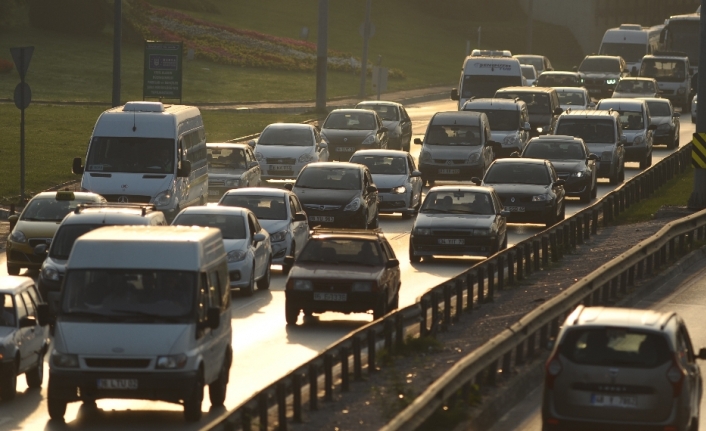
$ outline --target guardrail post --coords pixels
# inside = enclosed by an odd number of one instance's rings
[[[565,223],[561,232],[562,237],[563,241],[563,250],[565,253],[569,253],[570,247],[570,223]]]
[[[459,322],[460,318],[463,311],[463,282],[461,278],[457,278],[454,285],[456,300],[456,311],[454,317],[454,322]]]
[[[645,262],[646,260],[646,272],[649,276],[653,275],[654,255],[655,254],[651,254],[646,257]]]
[[[241,427],[243,431],[251,431],[252,429],[252,412],[250,408],[246,406],[241,409],[241,413],[240,417],[241,421]]]
[[[518,366],[524,364],[525,360],[524,351],[525,341],[524,341],[517,343],[515,350],[515,364]]]
[[[531,359],[532,358],[533,358],[535,353],[536,337],[536,332],[532,332],[529,336],[527,340],[527,357]]]
[[[541,238],[542,248],[542,264],[543,268],[547,269],[549,265],[549,239],[546,235]]]
[[[487,262],[487,269],[488,286],[487,301],[494,301],[495,279],[495,264],[492,262]]]
[[[675,238],[671,238],[668,243],[668,248],[670,257],[673,259],[674,259],[676,255],[675,246]]]
[[[612,220],[612,213],[613,215],[611,204],[612,204],[610,195],[609,197],[608,195],[603,201],[603,206],[602,204],[603,212],[603,223],[604,227],[608,225]]]
[[[610,293],[610,297],[611,299],[619,297],[618,296],[618,285],[619,279],[618,277],[614,277],[611,281]]]
[[[611,197],[612,201],[613,215],[613,220],[615,220],[619,217],[620,213],[619,202],[619,193],[612,196]]]
[[[635,264],[628,269],[628,273],[627,284],[629,286],[634,286],[635,284],[635,275],[636,269]]]
[[[257,402],[259,417],[259,423],[260,429],[266,430],[269,429],[268,424],[268,393],[264,391],[258,395],[258,402]]]
[[[315,363],[311,363],[308,368],[309,390],[309,410],[314,411],[318,409],[318,368]]]
[[[627,293],[628,277],[628,271],[623,271],[620,276],[620,294],[623,295]]]
[[[542,349],[546,347],[547,346],[549,337],[548,336],[549,329],[547,323],[540,328],[540,349]]]
[[[549,239],[551,251],[551,258],[552,262],[557,262],[560,258],[560,251],[558,245],[557,237],[557,233],[556,231],[552,231],[549,235]]]
[[[511,351],[509,351],[503,355],[502,366],[502,373],[503,377],[508,377],[510,376],[511,368]]]
[[[528,277],[532,274],[532,249],[531,251],[532,245],[528,242],[527,241],[524,245],[525,257],[525,272]]]
[[[345,392],[349,391],[349,384],[350,380],[349,369],[349,356],[348,347],[342,346],[339,350],[339,356],[341,367],[341,391]]]
[[[386,350],[391,354],[393,347],[393,337],[394,325],[392,319],[386,318],[383,322],[384,344]]]
[[[355,335],[352,340],[353,353],[354,363],[354,377],[355,381],[362,381],[362,349],[360,336]],[[420,330],[420,334],[422,333]]]
[[[645,263],[646,258],[641,260],[640,260],[637,265],[637,279],[640,280],[642,279],[644,275],[644,271]]]
[[[577,220],[573,218],[570,221],[570,245],[572,249],[576,249],[577,245]]]
[[[302,423],[302,400],[301,385],[302,387],[301,375],[298,371],[293,375],[292,382],[293,408],[293,421],[296,423]]]
[[[430,302],[427,297],[423,297],[420,302],[421,308],[420,331],[420,336],[426,336],[430,333],[428,322],[428,311],[430,306]]]
[[[473,311],[474,303],[474,296],[475,274],[470,270],[466,275],[467,306],[466,311],[470,313]]]
[[[401,313],[397,313],[395,316],[395,346],[397,350],[402,347],[404,343],[404,319]]]
[[[285,385],[284,382],[278,382],[276,385],[276,394],[278,410],[278,431],[287,431],[287,419],[286,414],[287,412],[286,395]]]
[[[516,258],[516,276],[518,281],[520,281],[524,279],[523,255],[524,255],[523,249],[523,245],[518,245],[516,248],[516,254],[514,255]]]
[[[367,330],[367,339],[368,349],[367,353],[368,361],[368,374],[371,375],[375,373],[376,369],[376,341],[377,337],[375,329],[371,328]]]
[[[633,185],[632,183],[628,183],[624,186],[625,192],[625,208],[628,209],[632,203]]]
[[[451,325],[451,306],[452,292],[450,284],[444,284],[442,294],[443,292],[443,301],[444,303],[442,331],[447,331],[449,326]]]
[[[686,235],[684,234],[679,236],[679,253],[681,254],[685,253],[686,247]]]
[[[541,247],[540,245],[540,241],[536,240],[532,240],[533,254],[533,270],[536,272],[540,270],[541,266],[541,260],[540,251]]]
[[[591,232],[590,228],[591,222],[591,214],[587,212],[586,211],[583,215],[584,225],[584,239],[586,240],[590,239]]]
[[[496,358],[487,369],[487,381],[488,385],[493,386],[497,385],[496,384],[496,379],[498,367],[498,361]]]
[[[497,286],[499,291],[504,290],[505,284],[505,255],[500,255],[496,257],[497,267]]]
[[[621,213],[625,211],[625,189],[623,188],[619,190],[618,195],[618,213]]]
[[[575,220],[576,228],[576,240],[575,244],[578,245],[583,244],[584,235],[583,232],[583,221],[580,217],[576,217],[576,222]]]
[[[609,293],[609,283],[605,283],[594,291],[594,298],[593,305],[604,305],[608,303]]]
[[[430,331],[432,336],[436,336],[439,329],[440,317],[440,305],[443,300],[443,293],[435,290],[431,292],[432,304],[432,318]]]
[[[706,228],[705,226],[700,226],[697,230],[697,240],[699,241],[703,241],[705,236]]]
[[[598,226],[599,212],[596,208],[591,211],[592,219],[592,224],[591,231],[593,235],[597,235]]]
[[[484,303],[485,289],[484,285],[485,277],[485,270],[484,266],[480,266],[477,270],[478,293],[478,304],[480,305]]]

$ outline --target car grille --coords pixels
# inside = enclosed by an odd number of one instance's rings
[[[339,281],[313,281],[313,290],[319,292],[349,292],[351,288],[352,282],[348,281],[343,282]]]
[[[584,80],[587,85],[601,85],[605,84],[605,79],[603,78],[588,78]]]
[[[433,230],[432,232],[434,236],[449,237],[468,236],[472,236],[472,232],[469,230]]]
[[[208,185],[209,183],[209,187],[224,187],[225,185],[225,181],[221,180],[209,180]]]
[[[434,159],[434,163],[439,164],[453,164],[457,165],[460,164],[464,164],[466,163],[466,159],[459,159],[461,160],[455,159],[457,160],[451,159]]]
[[[33,238],[28,241],[30,247],[34,248],[38,245],[42,244],[46,244],[48,247],[51,243],[52,239],[50,238]]]
[[[569,178],[570,174],[571,173],[557,173],[558,177],[565,180]]]
[[[266,158],[266,163],[269,164],[285,164],[292,165],[296,163],[296,160],[293,158]]]
[[[392,189],[390,188],[378,188],[378,193],[391,193]]]
[[[664,90],[660,90],[662,95],[671,95],[675,94],[674,90],[668,89],[662,89]]]
[[[18,251],[12,250],[9,255],[9,260],[13,262],[21,262],[34,263],[41,264],[44,260],[44,256],[37,256],[33,254],[26,254]]]
[[[108,202],[134,203],[150,203],[151,199],[151,196],[131,195],[119,195],[103,195]]]
[[[532,202],[532,196],[501,196],[501,198],[503,205],[513,205],[518,203],[531,202]],[[513,203],[512,198],[515,198],[514,202]]]
[[[150,359],[124,359],[102,358],[86,358],[85,362],[88,367],[95,368],[129,368],[133,369],[140,368],[147,368],[150,363]]]
[[[333,211],[338,210],[342,207],[339,205],[323,205],[311,204],[307,204],[303,206],[307,209],[318,211]]]

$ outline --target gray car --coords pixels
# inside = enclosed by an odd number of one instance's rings
[[[600,110],[611,110],[619,112],[621,121],[623,135],[626,139],[625,146],[625,161],[632,161],[639,162],[641,169],[645,169],[652,165],[653,131],[658,127],[654,124],[651,124],[651,117],[648,105],[644,100],[638,99],[614,98],[608,98],[600,101],[595,109]]]
[[[407,152],[392,150],[362,150],[355,153],[349,162],[365,165],[370,169],[374,183],[378,189],[379,213],[402,213],[402,218],[407,219],[416,214],[421,204],[423,186],[421,176],[421,172],[417,170],[414,160]]]
[[[216,203],[227,190],[246,187],[260,186],[262,181],[261,176],[261,169],[250,146],[246,144],[224,143],[207,143],[208,159],[208,201]]]
[[[321,129],[321,136],[328,142],[329,160],[347,161],[354,152],[363,149],[387,149],[388,131],[376,112],[368,109],[337,109],[329,113]]]
[[[388,139],[387,148],[402,150],[409,152],[412,135],[412,122],[404,107],[400,104],[395,102],[381,101],[364,101],[355,106],[356,109],[367,109],[374,110],[382,120],[384,126],[388,131]]]
[[[549,359],[546,363],[542,410],[543,431],[549,431],[594,429],[599,430],[666,430],[685,431],[698,429],[700,404],[702,391],[702,379],[696,359],[706,359],[706,349],[695,352],[683,320],[675,313],[635,309],[580,306],[568,316],[559,333]]]

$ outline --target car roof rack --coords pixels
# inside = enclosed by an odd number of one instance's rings
[[[364,235],[377,234],[375,235],[383,234],[382,228],[364,229],[342,228],[335,228],[327,227],[315,226],[311,229],[314,234],[345,234]]]
[[[77,206],[74,210],[74,214],[79,214],[83,210],[89,208],[116,208],[137,209],[141,209],[141,215],[144,216],[149,212],[157,211],[156,206],[153,204],[127,203],[111,202],[96,202],[92,203],[82,203]]]

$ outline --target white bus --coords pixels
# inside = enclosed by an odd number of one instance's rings
[[[73,160],[73,173],[82,175],[81,188],[100,194],[110,202],[137,203],[153,203],[170,221],[181,209],[194,204],[206,204],[208,192],[206,137],[202,118],[198,108],[184,105],[164,105],[160,102],[139,102],[127,102],[124,106],[109,109],[100,115],[95,126],[87,151],[85,167],[81,163],[81,157]]]
[[[663,28],[662,25],[651,27],[643,27],[637,24],[623,24],[618,28],[608,29],[605,33],[602,40],[599,53],[601,55],[621,56],[626,62],[628,68],[632,73],[633,69],[637,72],[640,68],[641,60],[643,56],[652,54],[660,48],[660,34]]]
[[[509,51],[492,52],[490,56],[478,55],[483,51],[477,51],[472,55],[467,57],[464,61],[458,87],[451,90],[451,99],[458,101],[459,111],[467,101],[473,98],[492,98],[497,90],[504,87],[523,86],[523,77],[520,62],[509,55]]]

